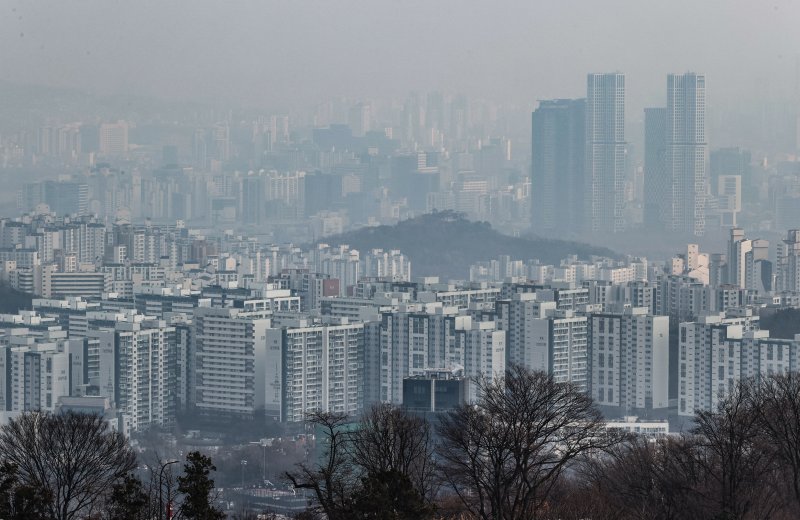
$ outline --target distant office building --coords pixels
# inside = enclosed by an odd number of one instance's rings
[[[18,208],[23,211],[31,210],[41,203],[47,204],[51,212],[59,216],[80,215],[85,215],[88,211],[89,188],[88,184],[71,181],[59,181],[49,180],[47,181],[25,184],[18,194]]]
[[[371,108],[369,104],[361,102],[359,102],[349,110],[348,117],[348,124],[352,130],[353,136],[362,137],[371,130]]]
[[[757,190],[753,193],[751,193],[753,179],[752,178],[751,153],[747,150],[743,150],[737,147],[712,150],[710,154],[709,168],[710,172],[709,179],[713,194],[720,194],[715,189],[720,185],[718,180],[720,176],[739,176],[745,196],[757,196]]]
[[[719,175],[716,177],[717,185],[717,210],[719,214],[720,226],[726,228],[737,227],[737,218],[742,209],[742,177],[739,175]]]
[[[605,74],[589,74],[587,81],[586,118],[586,168],[587,184],[585,218],[590,232],[615,233],[623,231],[625,227],[625,157],[626,153],[625,130],[625,75],[620,73],[609,73]]]
[[[573,231],[582,229],[584,225],[585,150],[586,144],[586,100],[559,99],[542,101],[532,115],[532,170],[531,175],[532,205],[532,228],[541,232]]]
[[[98,272],[57,272],[54,265],[42,266],[41,287],[40,295],[46,298],[61,298],[72,297],[99,298],[111,289],[111,277],[108,273]]]
[[[104,123],[100,126],[99,135],[99,149],[100,153],[106,156],[120,156],[128,153],[128,124],[124,121],[119,121],[116,123]]]
[[[771,291],[772,287],[772,266],[769,257],[769,241],[762,239],[747,239],[742,229],[734,227],[731,231],[728,246],[728,284],[741,288],[761,292]]]
[[[87,184],[67,181],[63,182],[45,181],[43,184],[43,201],[50,206],[51,211],[59,215],[85,215],[88,211],[88,207],[89,189]]]
[[[776,268],[777,280],[777,290],[784,291],[800,292],[800,230],[794,229],[788,231],[787,238],[778,244],[777,253],[777,264]]]

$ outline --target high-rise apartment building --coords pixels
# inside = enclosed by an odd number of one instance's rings
[[[178,369],[178,345],[175,327],[169,326],[165,321],[144,316],[131,310],[123,313],[93,312],[88,313],[89,322],[87,362],[88,382],[103,396],[110,397],[121,414],[124,431],[139,431],[155,425],[168,427],[174,424],[176,411],[177,397],[176,385]]]
[[[707,180],[706,169],[708,154],[705,126],[705,78],[703,74],[688,73],[684,74],[670,74],[667,79],[667,108],[645,108],[645,224],[652,229],[656,228],[679,233],[691,233],[699,237],[705,233]]]
[[[583,229],[584,223],[584,209],[586,126],[586,100],[558,99],[542,101],[532,115],[532,170],[531,174],[532,196],[532,228],[540,232],[563,232]]]
[[[304,421],[308,412],[317,411],[358,415],[364,407],[363,390],[364,323],[335,325],[305,325],[269,330],[268,335],[271,342],[276,334],[281,338],[282,346],[283,368],[281,420],[291,422]]]
[[[365,376],[365,399],[402,404],[403,380],[409,377],[421,376],[433,369],[442,370],[463,369],[465,378],[487,377],[490,381],[505,370],[505,332],[496,329],[494,322],[474,322],[470,316],[460,315],[455,307],[443,307],[439,304],[431,304],[426,307],[401,305],[399,311],[381,313],[380,321],[369,324],[366,331]]]
[[[728,249],[728,284],[744,289],[762,292],[770,291],[772,287],[772,264],[769,260],[769,242],[763,239],[747,239],[743,230],[739,228],[732,228],[730,234]]]
[[[197,308],[193,320],[192,352],[194,357],[194,390],[189,397],[193,402],[196,412],[214,415],[225,414],[251,418],[260,413],[276,417],[280,414],[281,342],[267,343],[267,330],[271,324],[269,319],[249,316],[239,309],[227,308]]]
[[[690,232],[700,237],[705,231],[705,223],[707,143],[705,128],[705,104],[706,100],[705,75],[692,73],[670,74],[667,80],[667,125],[666,172],[672,189],[668,192],[671,211],[666,222],[668,230],[679,232]]]
[[[625,230],[625,167],[626,153],[625,130],[625,75],[621,73],[610,73],[600,74],[588,74],[587,85],[586,116],[586,170],[585,219],[589,232],[616,233]]]
[[[589,318],[589,342],[591,370],[591,393],[598,405],[615,408],[621,415],[630,415],[668,407],[669,352],[669,316],[651,316],[646,308],[632,308],[620,313],[610,313],[592,314]]]
[[[794,229],[788,231],[787,238],[778,244],[777,251],[777,263],[776,267],[777,277],[777,290],[784,291],[800,292],[800,230]]]
[[[662,230],[666,218],[668,195],[671,188],[666,172],[666,146],[667,112],[665,108],[645,108],[645,148],[644,171],[644,223],[647,228]]]
[[[511,300],[497,301],[498,326],[506,331],[507,362],[520,365],[532,370],[540,370],[550,373],[557,382],[571,382],[584,390],[588,390],[587,329],[587,316],[577,316],[572,310],[557,309],[557,301],[540,301],[536,293],[520,293],[512,295]]]
[[[678,415],[691,416],[701,410],[713,410],[724,397],[732,391],[739,380],[777,373],[796,372],[800,364],[800,343],[798,339],[778,339],[769,337],[769,331],[754,330],[745,324],[715,316],[708,316],[697,322],[684,323],[680,324],[679,351],[679,394]]]
[[[84,365],[86,358],[86,342],[81,339],[59,339],[37,338],[24,329],[19,329],[0,340],[0,412],[53,411],[59,398],[76,394],[83,383]]]

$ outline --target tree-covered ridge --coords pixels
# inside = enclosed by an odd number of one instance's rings
[[[346,244],[361,251],[377,248],[388,249],[398,249],[410,258],[412,263],[412,273],[416,276],[439,276],[445,279],[468,278],[470,264],[494,259],[499,255],[509,255],[512,259],[527,260],[536,258],[544,263],[557,264],[566,256],[577,255],[581,258],[587,258],[593,255],[613,257],[619,256],[609,249],[576,242],[531,237],[527,238],[511,237],[494,230],[488,223],[469,221],[460,214],[452,211],[427,214],[389,226],[368,227],[326,238],[320,241],[332,245]]]
[[[0,313],[10,313],[14,314],[21,310],[30,310],[32,307],[32,300],[33,296],[16,290],[5,284],[0,284]]]
[[[795,309],[789,308],[778,310],[777,312],[769,314],[765,313],[761,315],[760,326],[761,329],[770,331],[770,337],[784,339],[793,339],[796,334],[800,334],[800,309]]]

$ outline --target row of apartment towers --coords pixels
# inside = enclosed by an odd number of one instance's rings
[[[535,231],[545,233],[617,233],[626,230],[626,207],[625,75],[621,73],[592,73],[587,77],[587,95],[585,99],[542,100],[532,115],[532,223]],[[644,222],[647,228],[701,236],[705,230],[707,140],[705,130],[705,78],[703,74],[687,73],[667,75],[667,107],[645,109]]]

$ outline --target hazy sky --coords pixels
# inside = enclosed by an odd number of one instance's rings
[[[563,0],[477,1],[454,0],[402,1],[362,0],[290,1],[0,0],[0,79],[14,82],[77,87],[103,93],[155,95],[165,98],[228,101],[238,104],[272,106],[313,102],[334,96],[383,97],[402,95],[411,89],[457,91],[470,95],[526,103],[538,98],[583,96],[587,71],[626,71],[629,109],[664,102],[665,73],[693,70],[707,73],[710,105],[751,101],[760,88],[787,96],[794,89],[797,54],[800,50],[800,2],[788,0]]]

